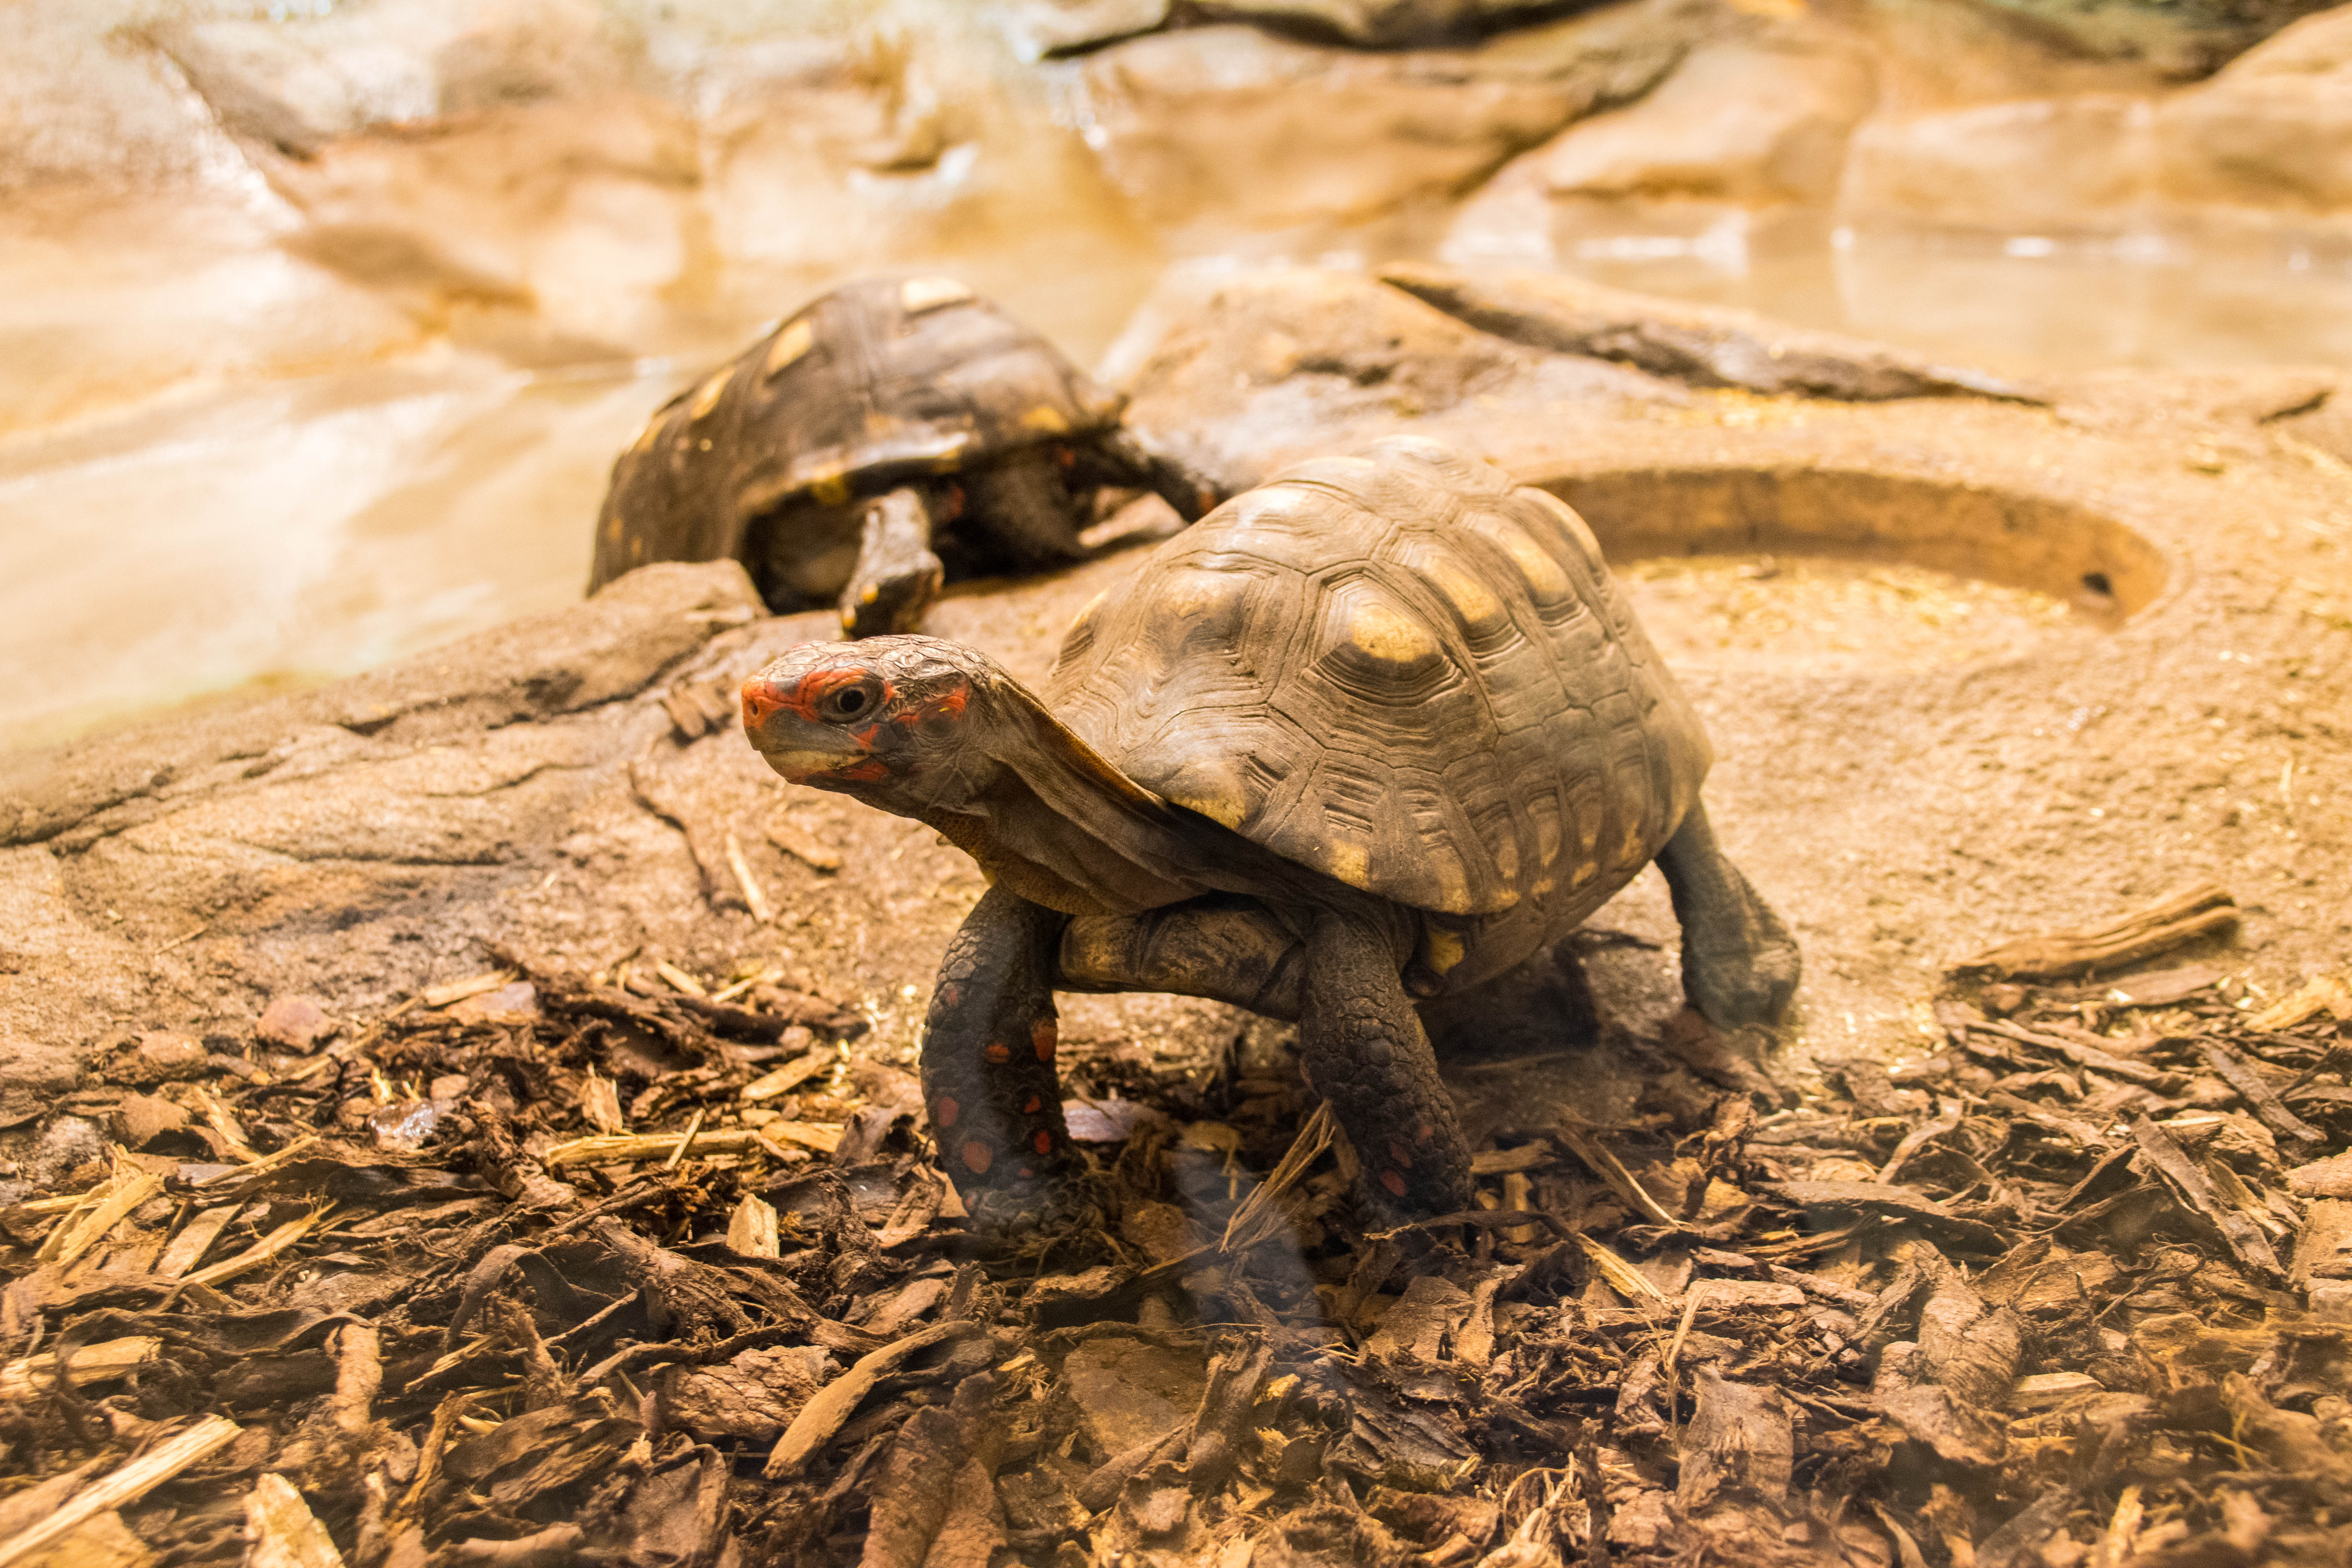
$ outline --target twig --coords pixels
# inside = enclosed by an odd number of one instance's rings
[[[661,1167],[664,1173],[675,1171],[693,1146],[708,1113],[708,1107],[699,1107],[695,1111],[678,1142]]]
[[[1929,1141],[1957,1130],[1966,1114],[1963,1101],[1937,1097],[1937,1118],[1915,1127],[1900,1141],[1886,1163],[1873,1180],[1882,1184],[1893,1184],[1895,1176],[1913,1155]]]
[[[1562,1121],[1559,1128],[1563,1141],[1589,1168],[1651,1222],[1677,1231],[1691,1228],[1664,1208],[1636,1180],[1618,1158],[1580,1128]]]
[[[768,924],[773,917],[773,911],[753,874],[734,831],[730,828],[725,835],[725,848],[728,860],[743,895],[746,904],[758,924]]]
[[[266,1263],[291,1247],[337,1211],[332,1205],[280,1226],[252,1247],[226,1259],[184,1277],[165,1298],[165,1307],[190,1287],[211,1287]]]
[[[75,1495],[48,1517],[0,1543],[0,1568],[68,1536],[92,1519],[122,1507],[232,1442],[244,1430],[236,1422],[215,1415],[208,1415]]]

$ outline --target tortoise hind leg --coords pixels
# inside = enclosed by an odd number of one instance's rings
[[[1077,506],[1052,447],[1034,447],[963,475],[969,500],[969,524],[995,547],[1014,570],[1035,570],[1083,558],[1087,553],[1078,538]]]
[[[1676,832],[1656,856],[1683,934],[1683,983],[1688,1001],[1710,1022],[1724,1029],[1778,1020],[1787,1010],[1801,974],[1801,953],[1786,926],[1720,849],[1702,804],[1695,803]]]
[[[1299,1024],[1302,1064],[1310,1085],[1328,1102],[1356,1152],[1363,1176],[1359,1200],[1373,1216],[1423,1216],[1465,1211],[1473,1202],[1468,1153],[1451,1099],[1439,1077],[1433,1047],[1399,977],[1397,962],[1388,944],[1360,924],[1328,912],[1318,916],[1307,935],[1304,1007]]]
[[[925,1098],[942,1162],[978,1226],[1002,1233],[1025,1229],[1051,1216],[1060,1206],[1059,1184],[1075,1164],[1065,1124],[1055,1060],[1058,1021],[1053,994],[1055,955],[1066,916],[1024,900],[1000,884],[983,895],[950,941],[942,961],[927,1018],[920,1066]]]
[[[914,487],[901,487],[868,502],[860,520],[861,536],[858,557],[838,604],[844,628],[852,638],[913,632],[943,584],[943,564],[931,549],[932,518],[926,498]]]
[[[1159,495],[1187,522],[1197,521],[1218,504],[1222,490],[1212,479],[1170,454],[1150,448],[1131,431],[1122,428],[1108,433],[1097,444],[1095,467],[1108,471],[1100,482],[1140,487]]]

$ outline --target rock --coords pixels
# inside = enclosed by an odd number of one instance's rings
[[[103,1163],[108,1153],[108,1142],[96,1124],[80,1117],[58,1116],[43,1129],[31,1152],[24,1158],[23,1170],[37,1189],[56,1190],[87,1166]]]
[[[143,1151],[166,1135],[184,1131],[191,1123],[191,1112],[177,1103],[161,1097],[131,1093],[117,1104],[112,1118],[113,1135],[128,1148]]]
[[[633,694],[718,632],[760,614],[758,596],[739,564],[720,563],[656,564],[619,578],[584,605],[520,620],[328,688],[189,721],[173,720],[58,748],[0,759],[0,846],[60,840],[74,848],[156,815],[173,800],[286,774],[299,776],[350,758],[362,739],[413,746],[486,731],[520,720],[574,712]]]
[[[1108,43],[1158,30],[1168,19],[1171,0],[1017,0],[1004,8],[1006,30],[1024,58],[1031,60],[1085,52]]]
[[[1738,386],[1751,391],[1859,401],[1942,395],[1980,395],[2031,402],[2040,398],[2009,382],[1977,372],[1945,366],[1868,342],[1787,327],[1739,310],[1666,301],[1616,290],[1559,274],[1515,271],[1473,274],[1402,263],[1381,270],[1381,279],[1483,331],[1554,352],[1613,360],[1697,386]]]
[[[1876,119],[1864,125],[1853,140],[1840,208],[1842,218],[1855,223],[1895,222],[2045,236],[2116,231],[2142,216],[2151,189],[2152,114],[2148,100],[2132,94],[2103,93],[1996,103],[1936,114]]]
[[[310,1055],[318,1041],[335,1027],[324,1008],[312,998],[296,995],[283,995],[271,1000],[255,1026],[258,1041],[299,1055]]]
[[[77,1087],[80,1075],[79,1054],[67,1047],[21,1038],[0,1037],[0,1128],[12,1127],[47,1113],[55,1108],[58,1099]]]
[[[2352,1199],[2352,1153],[2342,1153],[2296,1167],[2287,1173],[2291,1188],[2295,1195],[2305,1198]]]
[[[1557,199],[1701,200],[1761,206],[1784,203],[1825,204],[1837,189],[1851,130],[1873,108],[1876,88],[1870,57],[1849,37],[1821,28],[1787,26],[1696,47],[1662,83],[1632,103],[1580,121],[1521,161],[1549,196]]]
[[[1643,0],[1462,48],[1365,54],[1296,42],[1238,25],[1188,28],[1132,39],[1087,57],[1080,73],[1090,139],[1112,179],[1150,223],[1174,227],[1205,219],[1244,227],[1364,219],[1413,203],[1439,202],[1474,183],[1515,153],[1594,110],[1638,96],[1675,62],[1685,29],[1680,0]]]
[[[1851,36],[1812,24],[1753,25],[1691,48],[1664,79],[1643,96],[1571,124],[1545,144],[1518,157],[1479,189],[1456,216],[1440,250],[1445,259],[1466,263],[1506,260],[1551,264],[1578,232],[1607,236],[1663,228],[1695,237],[1727,219],[1743,225],[1751,214],[1827,209],[1839,188],[1849,136],[1876,100],[1875,70],[1869,51]]]
[[[2304,18],[2234,61],[2208,82],[2169,96],[2156,110],[2157,187],[2170,201],[2223,208],[2253,209],[2288,219],[2326,218],[2352,224],[2352,9],[2340,7]]]
[[[372,5],[269,20],[236,18],[167,21],[150,27],[145,37],[177,66],[228,129],[298,158],[311,158],[332,140],[386,125],[404,125],[551,99],[584,97],[618,89],[629,75],[628,44],[612,19],[587,0],[378,0]]]
[[[203,1076],[206,1072],[209,1052],[201,1041],[190,1036],[169,1031],[152,1031],[140,1035],[128,1074],[132,1081],[150,1083],[185,1081]]]
[[[1350,445],[1369,442],[1388,428],[1539,380],[1559,393],[1605,401],[1672,401],[1679,390],[1615,366],[1542,353],[1479,331],[1391,287],[1351,274],[1292,268],[1231,278],[1165,334],[1134,377],[1129,416],[1220,482],[1234,489],[1258,482],[1283,460],[1326,442],[1334,427],[1349,426]]]
[[[2201,77],[2309,12],[2323,11],[2333,0],[2127,0],[2125,4],[2105,5],[2078,0],[1987,0],[1988,6],[2021,16],[2026,28],[2050,37],[2061,47],[2087,57],[2141,61],[2176,80]]]

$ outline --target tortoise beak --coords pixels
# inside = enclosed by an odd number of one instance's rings
[[[791,782],[802,783],[814,776],[840,772],[868,759],[870,752],[850,737],[832,726],[809,721],[802,714],[802,705],[791,685],[754,679],[742,685],[740,698],[743,726],[747,738],[772,769]]]

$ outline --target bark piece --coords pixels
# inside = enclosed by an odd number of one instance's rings
[[[2173,892],[2105,926],[2052,932],[2011,940],[1952,966],[1958,973],[1982,973],[2016,980],[2058,979],[2123,967],[2233,926],[2238,917],[2231,894],[2217,884],[2204,884]]]
[[[2221,1200],[2203,1169],[2185,1153],[2169,1135],[2144,1114],[2134,1121],[2134,1134],[2145,1157],[2183,1205],[2204,1222],[2244,1268],[2267,1283],[2282,1282],[2284,1274],[2266,1236],[2247,1215]]]
[[[1689,1514],[1724,1497],[1746,1492],[1776,1503],[1786,1498],[1793,1463],[1794,1443],[1790,1415],[1780,1397],[1771,1391],[1727,1381],[1712,1365],[1703,1364],[1696,1370],[1697,1411],[1683,1437],[1676,1505]]]

